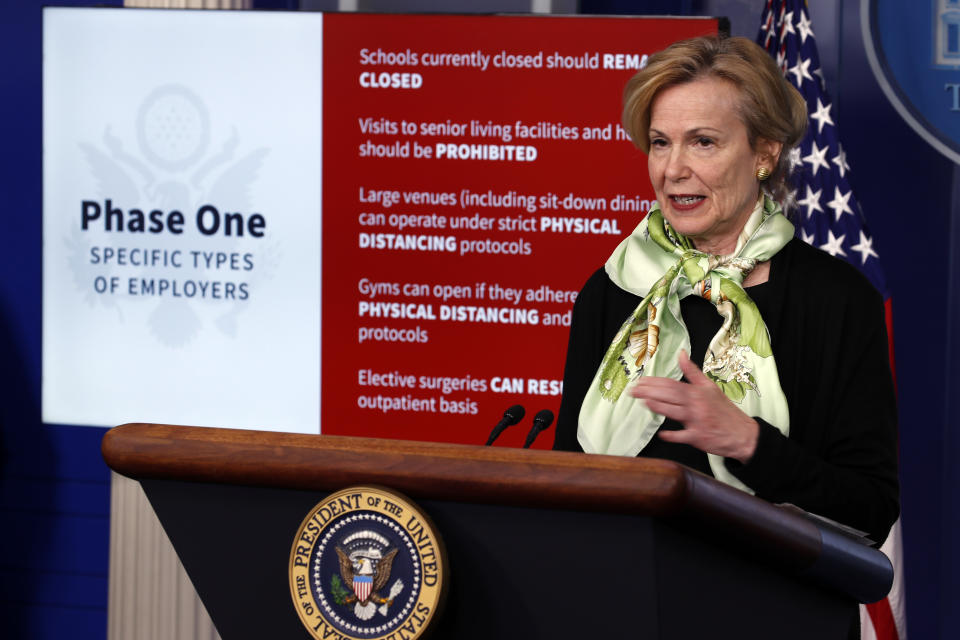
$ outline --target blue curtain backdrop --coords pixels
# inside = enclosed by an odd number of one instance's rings
[[[953,209],[960,192],[954,166],[922,141],[898,116],[879,89],[867,62],[860,34],[860,0],[810,0],[809,4],[845,150],[853,170],[854,187],[874,233],[893,298],[901,425],[901,466],[909,635],[915,638],[947,638],[960,621],[951,604],[960,598],[960,561],[952,546],[960,520],[956,491],[960,475],[953,463],[960,455],[960,438],[952,428],[960,415],[955,397],[960,389],[960,215]],[[0,167],[0,389],[0,626],[5,638],[106,637],[107,566],[109,527],[109,474],[98,453],[102,429],[40,424],[41,284],[41,0],[20,0],[0,6],[0,120],[3,124],[3,154]],[[660,0],[648,2],[610,2],[580,2],[581,13],[706,14],[730,16],[734,35],[755,36],[764,0]],[[921,305],[924,323],[921,328],[908,324],[908,305]],[[286,0],[261,6],[295,9],[297,1]],[[59,5],[83,4],[60,0]]]
[[[40,424],[40,405],[42,196],[41,186],[42,40],[41,1],[6,3],[0,9],[0,96],[0,120],[3,124],[3,155],[0,167],[0,365],[2,378],[0,408],[0,600],[0,632],[6,638],[53,638],[68,634],[78,638],[105,638],[109,529],[109,474],[98,454],[103,430]]]

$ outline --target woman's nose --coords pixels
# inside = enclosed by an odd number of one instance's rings
[[[681,147],[678,145],[671,149],[666,162],[665,171],[665,176],[668,180],[675,181],[684,179],[690,175],[690,170],[686,156]]]
[[[664,172],[664,177],[668,180],[673,181],[682,180],[690,176],[690,166],[687,161],[687,157],[682,145],[674,145],[670,150],[666,158],[666,163],[663,168]]]

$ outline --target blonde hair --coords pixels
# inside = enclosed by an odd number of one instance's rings
[[[728,81],[737,87],[740,95],[739,117],[746,127],[751,148],[755,148],[757,139],[762,138],[781,143],[782,147],[777,164],[764,186],[775,199],[782,200],[787,194],[786,182],[790,150],[802,140],[807,128],[807,110],[804,98],[786,80],[774,61],[762,48],[746,38],[705,36],[677,42],[650,57],[646,66],[633,76],[624,88],[623,126],[635,145],[647,154],[650,145],[649,130],[652,103],[658,92],[667,87],[687,83],[702,77],[717,77]]]

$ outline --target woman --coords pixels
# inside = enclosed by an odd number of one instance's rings
[[[746,39],[704,37],[677,43],[655,55],[625,88],[623,122],[632,139],[648,156],[649,175],[659,203],[586,284],[574,306],[555,449],[672,459],[771,501],[791,503],[867,532],[879,545],[899,513],[896,449],[896,410],[889,365],[882,298],[853,267],[799,241],[776,200],[786,192],[787,155],[804,135],[807,116],[804,102],[764,51]]]

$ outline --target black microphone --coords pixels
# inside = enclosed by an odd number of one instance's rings
[[[500,435],[506,428],[515,424],[521,421],[525,414],[525,410],[523,406],[519,405],[513,405],[504,412],[503,416],[491,432],[485,446],[490,446]]]
[[[533,422],[533,426],[530,431],[522,448],[529,448],[541,432],[547,429],[552,423],[554,419],[554,414],[549,410],[544,409],[538,412],[534,418]]]

